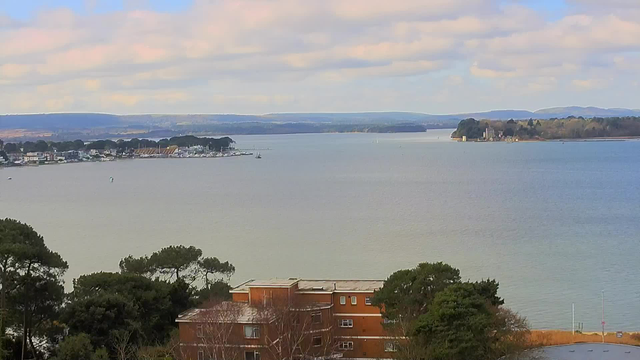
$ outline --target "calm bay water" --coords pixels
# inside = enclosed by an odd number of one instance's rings
[[[239,148],[267,148],[261,161],[250,157],[215,159],[157,159],[0,169],[0,217],[12,217],[33,225],[52,249],[59,252],[70,264],[67,281],[81,274],[97,271],[116,271],[119,259],[130,254],[143,256],[169,244],[196,245],[207,255],[231,261],[238,268],[233,283],[250,278],[289,277],[326,278],[384,278],[397,269],[412,267],[423,261],[445,261],[461,269],[464,279],[497,278],[509,306],[528,317],[533,327],[571,329],[571,302],[576,303],[576,321],[584,322],[585,330],[599,330],[601,291],[605,290],[605,314],[608,330],[640,330],[640,142],[455,143],[447,139],[450,131],[434,130],[424,134],[338,134],[233,136]]]

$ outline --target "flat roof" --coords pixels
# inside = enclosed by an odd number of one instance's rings
[[[544,359],[555,360],[640,360],[640,348],[634,346],[618,344],[586,343],[580,343],[578,344],[544,347],[537,350],[535,355],[542,354]]]
[[[300,280],[291,278],[289,279],[280,279],[258,280],[254,280],[248,283],[245,285],[249,287],[278,286],[288,287],[292,286]]]
[[[318,291],[318,288],[322,287],[324,291],[373,291],[382,287],[384,282],[383,280],[300,280],[298,284],[299,290],[304,291]],[[333,288],[335,283],[335,289]]]
[[[287,279],[253,280],[247,281],[233,288],[230,292],[248,292],[250,287],[290,287],[297,283],[299,291],[323,291],[327,292],[340,291],[362,291],[371,292],[382,287],[384,280],[328,280],[298,279],[290,278]]]
[[[231,323],[268,323],[271,314],[260,312],[258,308],[250,306],[249,304],[241,302],[226,301],[209,308],[193,308],[185,311],[178,316],[176,322]]]

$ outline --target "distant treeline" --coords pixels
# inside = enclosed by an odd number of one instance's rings
[[[388,124],[347,124],[325,123],[276,123],[254,122],[241,123],[189,125],[184,129],[193,132],[227,134],[258,135],[259,134],[286,134],[309,133],[342,133],[355,132],[378,133],[411,132],[422,132],[426,131],[426,127],[420,124],[412,123]]]
[[[460,121],[456,130],[450,135],[454,138],[465,136],[469,139],[481,138],[488,127],[493,128],[497,137],[500,132],[506,137],[510,136],[522,139],[574,139],[608,137],[617,137],[640,136],[640,117],[619,117],[599,118],[568,117],[560,119],[554,118],[548,120],[538,119],[498,121],[488,120],[476,120],[471,118]]]
[[[110,140],[100,140],[88,142],[80,140],[55,142],[40,140],[34,142],[30,141],[4,144],[4,151],[8,153],[13,153],[20,152],[24,153],[31,152],[43,152],[55,150],[59,152],[74,150],[103,150],[116,149],[122,151],[129,149],[145,148],[150,147],[159,147],[164,148],[175,145],[179,147],[200,146],[204,146],[211,150],[220,151],[228,148],[234,142],[230,137],[215,138],[187,135],[185,136],[178,136],[167,139],[162,139],[158,141],[134,138],[130,140],[125,140],[121,139],[116,141]],[[2,147],[2,142],[0,139],[0,150]]]

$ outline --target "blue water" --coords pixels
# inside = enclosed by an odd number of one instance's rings
[[[585,330],[600,329],[601,291],[605,290],[605,318],[608,330],[640,330],[640,141],[601,142],[487,143],[459,143],[448,140],[449,131],[436,130],[423,134],[336,134],[233,136],[239,148],[264,148],[261,161],[250,157],[215,159],[155,159],[0,169],[0,217],[13,217],[32,224],[45,238],[47,243],[69,261],[68,282],[82,273],[116,269],[120,257],[147,254],[169,244],[192,244],[202,248],[205,254],[231,261],[238,268],[232,283],[251,278],[288,277],[327,278],[384,278],[397,269],[412,267],[422,261],[445,261],[461,269],[463,277],[474,280],[489,277],[498,279],[506,304],[527,317],[533,327],[571,329],[571,303],[576,303],[576,321],[583,322]]]

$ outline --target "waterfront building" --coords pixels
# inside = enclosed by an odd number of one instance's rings
[[[374,292],[384,284],[382,280],[304,280],[292,279],[250,280],[231,290],[232,300],[209,305],[199,309],[188,310],[178,317],[181,351],[186,359],[197,360],[224,359],[233,360],[277,360],[289,358],[327,359],[332,358],[363,359],[392,358],[402,338],[390,336],[383,326],[383,318],[378,307],[372,304]]]
[[[495,130],[491,127],[487,127],[484,133],[483,132],[484,140],[490,141],[494,140],[495,136]]]
[[[29,163],[38,163],[46,160],[44,153],[40,152],[27,152],[23,157],[23,161]]]

